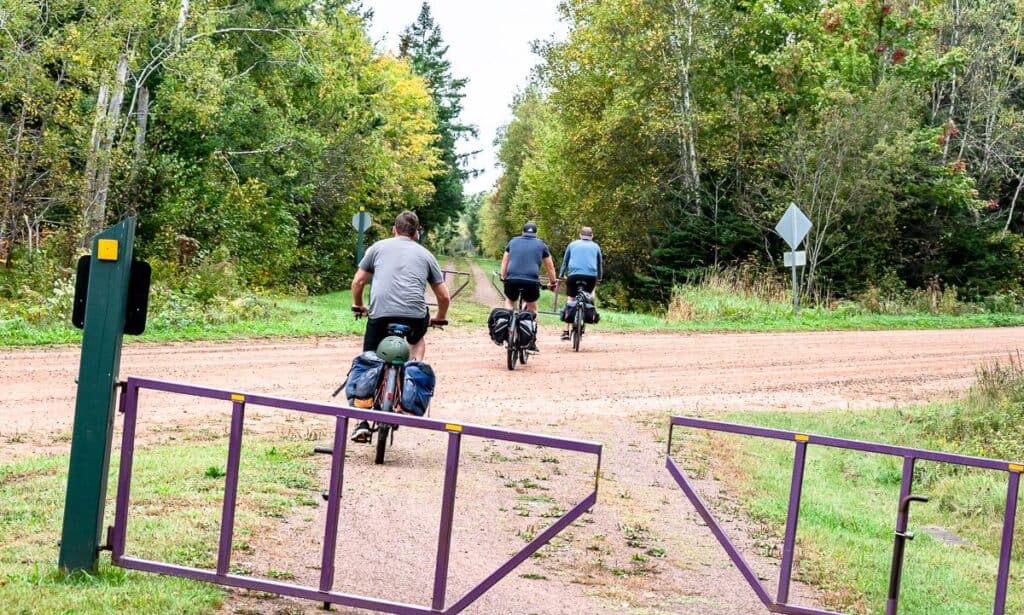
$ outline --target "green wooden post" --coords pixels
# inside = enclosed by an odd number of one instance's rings
[[[94,237],[88,287],[68,481],[59,559],[59,568],[64,571],[96,571],[101,543],[115,408],[116,386],[119,370],[135,232],[135,218],[129,218]]]

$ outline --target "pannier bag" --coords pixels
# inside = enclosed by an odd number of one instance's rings
[[[511,310],[503,308],[494,308],[490,314],[488,320],[488,326],[490,337],[495,344],[500,345],[504,344],[508,337],[508,328],[512,314]]]
[[[537,328],[536,315],[532,312],[521,312],[518,321],[517,346],[521,348],[527,347],[533,344],[536,338]]]
[[[560,316],[560,320],[565,323],[572,323],[575,317],[576,301],[568,301],[561,311]]]
[[[435,375],[432,369],[428,364],[418,361],[410,361],[405,364],[405,370],[401,401],[402,409],[406,412],[422,417],[427,411],[434,392],[436,381]]]
[[[373,399],[381,379],[385,365],[384,361],[373,351],[367,351],[353,358],[352,365],[348,374],[345,387],[346,397],[351,405],[358,408],[372,408]]]
[[[584,304],[583,308],[584,310],[583,319],[585,324],[597,324],[600,320],[600,315],[593,304]]]

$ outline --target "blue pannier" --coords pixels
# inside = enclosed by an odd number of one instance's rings
[[[410,361],[405,364],[405,372],[402,390],[401,406],[404,411],[422,417],[427,411],[435,389],[436,377],[430,365],[419,361]]]
[[[346,381],[345,392],[350,404],[357,400],[372,400],[378,388],[386,363],[373,351],[366,351],[354,358]]]

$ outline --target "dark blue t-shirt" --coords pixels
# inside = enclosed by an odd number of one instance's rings
[[[532,282],[539,282],[540,267],[543,259],[550,256],[550,251],[544,242],[535,236],[522,236],[514,237],[508,244],[505,251],[509,254],[509,260],[506,277],[509,280]]]

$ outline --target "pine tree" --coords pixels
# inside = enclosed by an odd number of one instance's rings
[[[446,58],[449,47],[443,40],[441,30],[432,17],[429,2],[424,2],[417,20],[405,29],[400,39],[399,57],[407,59],[417,74],[424,78],[437,106],[438,134],[436,145],[441,151],[442,167],[432,180],[435,187],[435,193],[429,207],[419,213],[421,222],[427,229],[438,229],[459,217],[464,203],[463,182],[477,173],[468,167],[468,158],[474,154],[458,154],[457,147],[461,140],[478,135],[475,127],[460,122],[460,116],[463,109],[464,90],[468,80],[464,78],[456,78],[452,75],[451,62]]]

